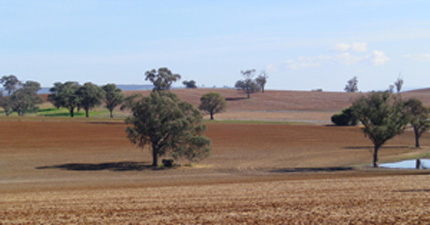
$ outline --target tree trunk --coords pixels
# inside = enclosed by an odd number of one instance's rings
[[[86,118],[90,117],[89,116],[89,109],[85,109],[86,114]]]
[[[154,145],[152,145],[152,152],[153,158],[153,162],[152,166],[154,167],[158,167],[158,148]]]
[[[379,168],[378,157],[378,153],[380,146],[376,145],[374,146],[373,161],[373,167],[375,168]]]
[[[415,140],[415,146],[416,148],[420,148],[420,144],[419,140],[420,136],[418,132],[418,128],[415,126],[414,125]]]
[[[214,119],[213,114],[213,112],[211,112],[210,115],[210,119],[213,120]]]
[[[262,86],[262,93],[264,93],[264,86]]]
[[[74,108],[70,108],[72,109],[69,109],[70,115],[73,119],[74,115]]]
[[[250,99],[250,93],[251,92],[247,91],[247,98]]]
[[[110,110],[110,118],[113,118],[113,110]]]

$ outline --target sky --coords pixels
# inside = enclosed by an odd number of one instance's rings
[[[385,90],[399,78],[404,79],[404,89],[409,89],[430,87],[430,0],[380,0],[328,1],[306,0],[301,1],[261,0],[164,1],[126,0],[46,0],[42,1],[20,0],[0,0],[0,75],[15,74],[21,81],[36,80],[45,87],[51,87],[55,82],[76,81],[81,83],[92,82],[101,85],[108,83],[125,84],[151,84],[143,79],[146,71],[166,67],[183,77],[173,86],[182,86],[183,80],[196,80],[198,87],[233,87],[236,81],[242,79],[241,71],[255,69],[257,75],[263,70],[269,75],[265,89],[280,90],[306,90],[343,91],[347,81],[356,75],[359,91]]]

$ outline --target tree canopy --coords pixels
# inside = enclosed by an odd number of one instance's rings
[[[408,119],[406,115],[403,111],[403,107],[401,102],[396,100],[389,92],[374,92],[366,96],[364,96],[354,102],[351,108],[354,116],[364,125],[363,129],[364,135],[370,139],[374,145],[373,158],[373,167],[379,167],[378,160],[378,152],[381,146],[382,146],[389,140],[395,136],[403,132],[408,122]]]
[[[127,106],[132,110],[132,116],[127,118],[126,123],[130,125],[127,129],[128,137],[132,143],[136,144],[141,147],[150,146],[152,150],[153,161],[152,166],[158,166],[158,157],[169,153],[175,158],[184,157],[189,160],[200,160],[209,155],[211,141],[203,135],[207,127],[201,124],[202,118],[200,111],[196,109],[189,103],[181,101],[175,94],[168,92],[152,92],[149,96],[141,98],[136,97],[128,101]]]
[[[20,116],[24,116],[25,113],[32,112],[36,112],[38,108],[37,105],[43,102],[43,100],[37,93],[41,88],[39,83],[34,81],[28,81],[23,84],[21,81],[19,81],[15,76],[12,75],[8,76],[4,76],[2,79],[5,88],[8,92],[8,96],[3,96],[3,92],[0,92],[0,107],[4,109],[7,117],[14,111]]]
[[[353,126],[357,125],[357,120],[353,114],[352,111],[351,107],[342,110],[342,113],[338,114],[334,114],[331,118],[331,121],[337,126]]]
[[[403,79],[399,77],[394,83],[394,85],[396,88],[397,93],[399,93],[401,90],[403,86],[404,81]]]
[[[258,76],[256,79],[256,82],[259,86],[262,92],[263,93],[264,93],[264,89],[267,82],[267,80],[269,77],[265,71],[262,71]]]
[[[12,104],[11,99],[10,101],[11,96],[3,96],[3,94],[4,93],[0,92],[0,107],[3,108],[4,111],[7,117],[8,116],[12,113],[13,110],[12,109]]]
[[[212,120],[214,119],[213,115],[220,112],[224,111],[226,107],[226,102],[224,97],[219,93],[213,92],[209,92],[211,93],[204,94],[200,99],[201,103],[199,107],[200,110],[208,112],[210,115],[210,119]]]
[[[90,82],[87,82],[77,90],[77,94],[79,97],[79,107],[80,105],[84,109],[86,113],[86,117],[89,117],[89,111],[96,106],[98,106],[102,103],[105,96],[105,93],[103,89],[94,84]]]
[[[102,86],[103,91],[104,89],[105,94],[104,101],[106,106],[105,106],[110,112],[110,117],[113,118],[113,112],[114,108],[121,104],[124,100],[125,99],[125,95],[123,94],[121,89],[119,88],[114,84],[109,84]]]
[[[348,80],[346,85],[344,89],[347,92],[357,92],[358,90],[358,79],[355,75],[352,79]]]
[[[58,108],[63,107],[68,109],[71,117],[74,117],[74,111],[80,104],[80,96],[78,95],[78,91],[81,86],[78,82],[69,81],[64,83],[59,82],[55,83],[53,87],[50,90],[51,94],[49,95],[48,96],[48,100],[53,103],[52,104]]]
[[[162,67],[157,70],[153,69],[145,73],[145,80],[148,80],[153,83],[154,89],[153,87],[153,91],[157,91],[168,90],[171,88],[172,83],[177,81],[178,80],[182,77],[178,74],[173,74],[168,68]]]
[[[17,112],[19,116],[24,116],[25,113],[30,112],[34,112],[38,109],[37,104],[43,103],[43,100],[37,93],[41,88],[39,83],[34,81],[28,81],[23,84],[22,88],[20,88],[13,92],[13,93],[10,99],[11,103],[10,103],[13,110]]]
[[[240,90],[242,90],[247,94],[247,98],[250,98],[251,93],[254,93],[260,91],[260,88],[258,84],[252,78],[254,77],[255,73],[255,69],[250,70],[242,71],[241,72],[241,73],[244,78],[244,80],[239,80],[235,83],[235,87]]]
[[[13,75],[8,75],[10,76],[4,76],[0,79],[0,83],[2,83],[4,87],[4,89],[8,92],[8,96],[9,96],[17,89],[20,84],[21,86],[21,81],[19,81],[17,77]]]
[[[187,89],[190,89],[197,88],[196,83],[194,80],[189,80],[191,81],[183,81],[183,83]]]
[[[415,147],[418,148],[420,147],[420,142],[419,140],[423,133],[430,129],[430,122],[429,117],[430,109],[424,106],[420,100],[413,98],[408,100],[404,103],[406,113],[409,116],[410,122],[414,130],[415,138]]]

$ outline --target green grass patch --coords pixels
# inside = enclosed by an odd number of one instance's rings
[[[49,107],[51,108],[42,108],[37,111],[37,116],[48,117],[70,117],[70,113],[67,109],[63,108],[58,109],[54,107]],[[97,107],[92,110],[90,110],[89,115],[89,117],[110,117],[110,111],[106,109],[101,107]],[[83,110],[78,111],[80,112],[74,112],[74,117],[86,117],[85,111]]]

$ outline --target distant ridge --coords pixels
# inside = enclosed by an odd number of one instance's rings
[[[430,88],[422,88],[418,89],[415,89],[404,91],[404,93],[408,93],[408,92],[412,93],[421,92],[430,92]]]
[[[117,87],[124,91],[132,91],[147,90],[151,90],[153,89],[153,85],[136,85],[130,84],[132,85],[117,85]]]

